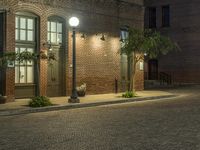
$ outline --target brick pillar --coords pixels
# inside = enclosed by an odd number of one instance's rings
[[[8,13],[6,16],[6,45],[5,49],[6,47],[6,52],[7,52],[15,51],[15,14],[13,13]],[[6,69],[5,84],[5,94],[7,97],[7,102],[10,102],[14,101],[15,89],[15,68],[8,68]]]

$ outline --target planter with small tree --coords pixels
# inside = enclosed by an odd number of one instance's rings
[[[121,54],[126,54],[127,56],[127,63],[132,62],[132,66],[128,65],[130,67],[132,67],[132,71],[130,76],[129,91],[131,91],[135,92],[135,83],[136,67],[137,63],[141,61],[144,61],[144,55],[149,58],[155,58],[161,55],[164,55],[171,51],[176,50],[180,50],[180,48],[177,43],[173,42],[169,37],[161,35],[161,33],[157,31],[149,29],[146,29],[142,30],[134,28],[131,28],[127,30],[128,32],[128,37],[122,41],[123,43],[123,45],[120,51]]]

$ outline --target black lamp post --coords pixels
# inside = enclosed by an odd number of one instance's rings
[[[76,33],[75,29],[79,24],[79,19],[76,17],[72,17],[69,19],[69,23],[70,25],[73,29],[72,33],[73,32],[72,38],[73,36],[73,43],[72,48],[73,58],[72,62],[73,60],[72,66],[73,64],[72,79],[72,92],[71,96],[68,100],[69,103],[78,103],[81,101],[78,98],[78,96],[76,88]]]

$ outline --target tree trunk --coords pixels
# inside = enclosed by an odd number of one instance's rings
[[[127,78],[128,82],[127,83],[128,91],[131,91],[131,86],[132,88],[131,82],[132,84],[131,75],[131,70],[130,66],[131,60],[131,56],[129,55],[127,55]]]
[[[133,65],[132,78],[132,91],[135,92],[135,86],[136,88],[135,83],[136,69],[136,63],[134,58],[133,60]]]
[[[129,67],[133,68],[131,70],[131,74],[128,76],[130,76],[129,91],[133,91],[134,93],[135,89],[135,81],[136,67],[136,62],[137,64],[135,55],[133,52],[132,56],[131,56],[128,57],[128,63],[129,63],[128,67]],[[133,64],[131,65],[130,66],[130,62]],[[134,59],[131,60],[131,57]]]
[[[135,91],[135,83],[136,69],[136,65],[137,63],[135,54],[133,52],[133,57],[132,68],[132,72],[131,76],[132,80],[132,87],[131,88],[134,93]]]

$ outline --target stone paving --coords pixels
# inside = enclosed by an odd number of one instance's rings
[[[55,111],[22,115],[0,117],[0,150],[200,150],[200,88],[189,88],[191,89],[169,90],[169,92],[182,95],[183,96],[159,100],[146,101],[142,101],[131,103],[110,105],[98,107],[65,110],[61,111]]]

